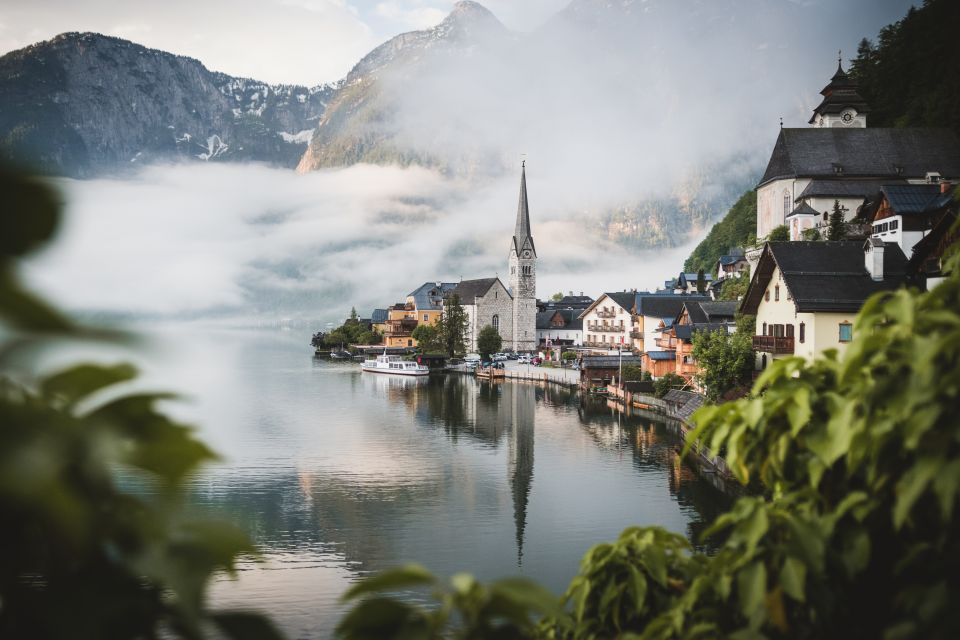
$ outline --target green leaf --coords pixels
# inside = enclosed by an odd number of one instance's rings
[[[555,613],[560,611],[558,598],[551,592],[533,581],[525,578],[516,577],[498,580],[489,585],[490,592],[495,595],[501,596],[524,609],[536,612],[543,615]]]
[[[41,391],[47,397],[60,399],[65,401],[68,407],[73,406],[82,399],[97,391],[118,383],[129,381],[136,377],[137,371],[132,365],[122,364],[107,366],[92,364],[85,364],[75,366],[63,371],[45,378],[41,383]]]
[[[423,612],[412,606],[394,599],[385,597],[371,597],[361,601],[340,621],[335,630],[336,636],[351,640],[377,640],[393,638],[402,638],[406,640],[422,639],[427,640],[432,637],[429,621]]]
[[[630,577],[630,585],[633,593],[636,612],[642,612],[644,608],[647,592],[647,581],[641,571],[631,564],[629,567]]]
[[[805,585],[807,568],[801,561],[791,556],[787,556],[784,561],[779,577],[780,583],[785,593],[796,601],[801,602],[805,602]]]
[[[943,464],[942,458],[925,457],[918,460],[901,478],[896,487],[896,499],[893,512],[893,518],[894,524],[897,529],[901,528],[913,506],[934,477]]]
[[[949,521],[951,517],[957,493],[960,488],[960,459],[956,459],[943,466],[943,467],[933,480],[933,488],[939,500],[942,516],[945,521]]]
[[[377,573],[360,581],[352,587],[341,597],[341,601],[348,601],[363,595],[385,591],[390,591],[418,586],[436,584],[436,577],[422,566],[417,564],[408,564],[403,566]]]
[[[60,214],[60,201],[53,189],[45,183],[22,174],[16,174],[7,170],[0,170],[0,191],[4,198],[4,213],[0,217],[0,259],[25,255],[50,240],[59,224]]]
[[[790,402],[787,406],[787,413],[791,428],[790,432],[792,436],[796,436],[811,418],[812,412],[810,405],[810,390],[805,386],[799,386],[794,393]]]
[[[766,580],[766,569],[762,561],[754,561],[741,570],[737,576],[738,593],[741,613],[749,620],[753,620],[759,610],[765,606]]]

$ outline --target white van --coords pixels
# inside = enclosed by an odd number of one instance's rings
[[[475,362],[479,363],[482,359],[480,355],[475,353],[469,353],[464,358],[464,362],[467,363]]]

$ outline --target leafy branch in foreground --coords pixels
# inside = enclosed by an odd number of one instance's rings
[[[811,363],[795,357],[775,361],[756,382],[749,398],[703,409],[694,415],[695,430],[688,438],[688,448],[697,441],[724,455],[731,471],[749,490],[705,532],[719,549],[711,555],[692,552],[684,537],[651,527],[630,527],[616,542],[591,548],[562,599],[563,610],[543,618],[535,628],[518,628],[523,637],[558,639],[629,638],[817,638],[843,636],[871,638],[960,638],[960,523],[957,506],[960,484],[960,279],[960,257],[955,253],[944,267],[949,277],[929,293],[902,290],[872,297],[859,314],[854,338],[842,358],[832,351]],[[387,624],[379,629],[381,638],[433,638],[437,635],[401,632]],[[337,631],[344,638],[360,638],[354,624],[360,604]],[[484,629],[460,626],[460,637],[497,637]]]
[[[237,557],[255,550],[242,531],[224,522],[187,518],[182,506],[185,479],[216,456],[193,435],[193,430],[157,410],[156,403],[172,398],[168,393],[118,393],[118,386],[134,380],[137,371],[129,365],[80,364],[43,376],[13,375],[11,346],[46,346],[49,339],[82,339],[106,334],[81,329],[18,284],[14,262],[51,238],[59,222],[59,205],[45,184],[0,171],[0,185],[11,208],[0,222],[0,312],[4,339],[0,343],[0,530],[0,637],[93,639],[108,638],[206,637],[216,630],[220,637],[269,639],[281,637],[267,620],[253,613],[209,611],[205,598],[206,585],[216,571],[232,572]],[[20,348],[20,371],[31,363]]]

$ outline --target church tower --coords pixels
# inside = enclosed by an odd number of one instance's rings
[[[509,260],[511,293],[513,297],[513,343],[512,347],[514,351],[532,351],[537,348],[536,337],[536,264],[537,256],[531,232],[527,194],[524,161],[522,165],[520,192],[515,231],[511,244]]]
[[[830,82],[821,92],[823,99],[815,109],[809,123],[815,127],[822,128],[866,128],[866,115],[869,110],[866,101],[857,93],[857,83],[842,68],[842,63],[839,58],[837,70]]]

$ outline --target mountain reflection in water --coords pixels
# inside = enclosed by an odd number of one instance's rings
[[[312,359],[303,337],[289,332],[243,332],[159,333],[164,359],[148,372],[151,382],[190,393],[198,401],[184,410],[201,428],[199,434],[227,458],[192,481],[194,509],[232,519],[248,531],[263,552],[263,562],[243,562],[238,579],[221,578],[213,586],[213,604],[228,608],[258,608],[269,612],[291,637],[328,637],[343,610],[337,598],[357,577],[405,562],[419,561],[442,577],[463,569],[485,580],[523,573],[560,592],[576,572],[583,553],[594,543],[613,539],[628,525],[659,525],[695,538],[706,523],[729,505],[729,499],[678,462],[675,436],[662,424],[645,418],[620,416],[603,402],[582,401],[573,390],[524,384],[479,382],[470,377],[454,375],[416,379],[361,373],[356,365]]]

